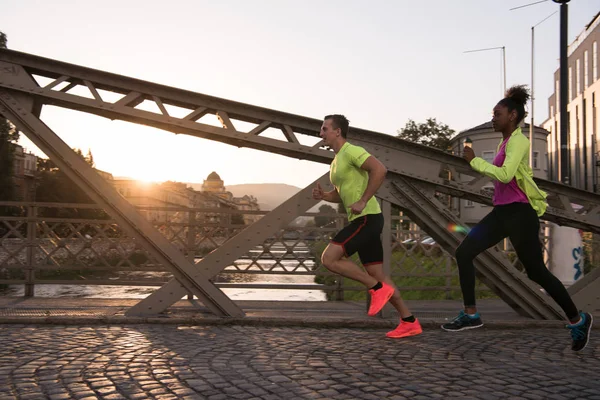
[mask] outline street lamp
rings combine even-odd
[[[499,47],[497,47],[481,49],[465,51],[462,53],[482,52],[480,51],[496,50],[500,49],[502,50],[503,70],[503,90],[502,97],[503,97],[506,91],[506,66],[505,47],[503,46]]]
[[[530,143],[529,166],[533,167],[533,157],[534,135],[534,103],[535,99],[534,94],[534,29],[539,25],[547,20],[559,11],[555,11],[544,19],[531,27],[531,118],[529,134]]]
[[[559,102],[560,126],[560,144],[559,163],[560,167],[559,176],[559,181],[565,184],[569,184],[568,139],[567,131],[568,127],[567,113],[568,93],[567,69],[568,67],[568,3],[571,0],[551,0],[560,5],[560,57],[559,80],[560,84],[559,89],[560,95]],[[511,10],[530,6],[536,4],[542,3],[548,0],[537,1],[537,2],[510,9]],[[533,26],[532,28],[532,50],[533,48]],[[532,86],[532,108],[533,106],[533,84]],[[545,21],[543,19],[538,25]],[[532,62],[532,72],[533,70],[533,60]],[[533,59],[533,50],[532,52],[532,61]],[[530,155],[530,163],[531,161],[531,153]]]

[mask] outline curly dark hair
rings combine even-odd
[[[506,91],[504,99],[500,100],[498,104],[507,107],[509,112],[516,110],[518,119],[516,124],[518,124],[526,117],[525,106],[530,98],[530,92],[526,85],[516,85],[511,87]]]

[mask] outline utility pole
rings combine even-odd
[[[570,184],[570,173],[568,133],[568,120],[567,105],[570,99],[568,97],[568,3],[571,0],[552,0],[556,3],[560,4],[560,71],[559,75],[560,99],[559,109],[560,117],[560,173],[559,180],[564,184]]]

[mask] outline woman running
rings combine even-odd
[[[464,147],[464,157],[474,170],[494,180],[493,210],[474,227],[456,250],[456,257],[459,270],[459,276],[464,302],[464,308],[454,320],[441,326],[445,331],[459,331],[482,327],[483,323],[476,307],[475,294],[475,269],[473,261],[477,255],[508,237],[525,269],[529,278],[540,285],[556,302],[563,310],[569,322],[567,326],[571,331],[573,351],[580,351],[587,345],[593,319],[588,312],[579,312],[564,286],[545,266],[539,234],[540,225],[539,218],[547,210],[546,194],[538,188],[532,178],[533,174],[529,164],[529,154],[530,142],[521,132],[520,124],[525,116],[525,106],[530,96],[526,86],[512,86],[494,108],[492,122],[494,131],[502,133],[503,137],[492,164],[475,155],[471,147]]]

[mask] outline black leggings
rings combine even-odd
[[[460,281],[465,307],[475,306],[475,269],[473,261],[477,255],[496,244],[505,238],[509,237],[518,257],[526,269],[527,275],[530,279],[540,285],[556,302],[563,310],[569,320],[577,319],[578,311],[570,296],[562,283],[546,268],[543,258],[542,246],[539,237],[539,219],[534,209],[527,203],[512,203],[512,204],[497,206],[472,229],[456,251],[456,257],[459,270]]]

